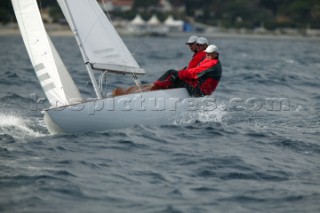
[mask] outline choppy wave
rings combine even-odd
[[[45,134],[43,130],[39,130],[40,127],[44,128],[44,125],[42,120],[33,119],[19,116],[17,115],[0,114],[0,134],[7,134],[12,136],[16,138],[22,138],[31,136],[32,137],[40,137],[48,135],[46,134]]]
[[[181,117],[180,115],[179,118],[174,120],[173,124],[176,125],[188,125],[192,124],[196,122],[206,123],[211,122],[222,122],[223,118],[227,115],[227,112],[225,103],[216,101],[216,99],[212,97],[212,98],[208,97],[210,98],[201,98],[196,101],[194,101],[193,106],[190,105],[189,109],[186,111],[181,113]]]

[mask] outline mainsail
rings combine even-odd
[[[78,102],[83,99],[82,98],[78,89],[74,83],[60,57],[49,37],[44,27],[36,0],[12,0],[12,3],[22,36],[24,42],[29,56],[39,81],[52,107],[73,103]]]
[[[96,0],[57,0],[69,24],[73,31],[79,39],[86,55],[84,57],[85,63],[91,63],[92,69],[101,70],[106,70],[115,72],[126,73],[144,74],[145,70],[141,69],[120,37],[106,16]]]

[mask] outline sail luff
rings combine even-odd
[[[36,0],[12,0],[12,4],[15,12],[23,40],[25,44],[28,54],[35,71],[37,77],[51,105],[52,106],[63,105],[72,103],[76,100],[78,101],[82,99],[78,90],[71,78],[61,59],[50,40],[44,27]]]

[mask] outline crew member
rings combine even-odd
[[[194,52],[193,56],[189,63],[187,67],[183,68],[185,69],[188,68],[192,68],[197,66],[200,62],[204,60],[205,56],[205,52],[204,51],[206,48],[208,44],[208,42],[206,38],[202,37],[198,37],[194,35],[192,37],[191,35],[186,43],[189,47],[192,52]]]
[[[151,86],[151,90],[155,90],[173,88],[178,88],[185,87],[188,91],[191,96],[196,97],[200,97],[212,94],[216,88],[220,80],[222,72],[222,67],[219,58],[218,48],[214,45],[210,45],[205,49],[206,57],[198,66],[192,68],[188,68],[180,71],[172,70],[168,71],[162,76]]]

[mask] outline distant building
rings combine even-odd
[[[146,12],[146,11],[150,12],[159,11],[157,12],[168,13],[176,12],[180,13],[185,11],[185,4],[181,3],[172,5],[170,1],[168,0],[158,0],[158,3],[153,5],[146,8],[138,8],[138,12]],[[128,11],[133,9],[134,1],[135,0],[98,0],[102,8],[106,11],[111,11],[109,12],[116,11]]]
[[[174,20],[174,19],[172,15],[169,15],[165,21],[164,22],[165,25],[169,28],[169,32],[181,32],[183,31],[184,23],[182,20]]]
[[[163,25],[155,14],[153,14],[151,18],[147,21],[147,32],[152,35],[157,35],[162,36],[168,33],[169,30],[167,26]]]
[[[129,33],[139,34],[142,35],[147,33],[147,25],[146,23],[139,14],[137,14],[134,19],[129,22],[129,24],[128,29],[127,29]]]
[[[143,20],[141,16],[138,14],[137,14],[134,19],[129,22],[127,28],[127,30],[130,34],[131,33],[138,35],[150,35],[163,36],[167,34],[169,30],[168,26],[162,23],[161,22],[155,14],[147,21]]]
[[[147,21],[148,25],[155,26],[157,26],[161,24],[161,23],[156,15],[155,14],[153,15],[152,16],[148,21],[148,23]]]
[[[141,14],[137,14],[134,19],[130,22],[131,24],[140,26],[141,25],[145,25],[146,23],[142,18],[140,15]]]

